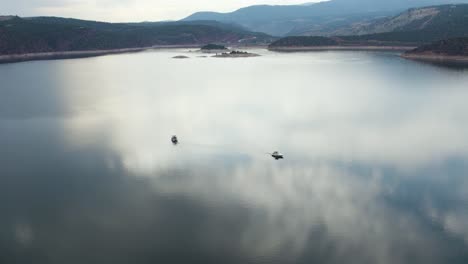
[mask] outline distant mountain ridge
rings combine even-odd
[[[358,23],[330,32],[330,35],[357,35],[372,34],[390,32],[394,32],[413,31],[430,29],[433,30],[445,31],[448,33],[453,32],[453,35],[461,34],[461,35],[465,34],[468,28],[468,4],[460,4],[456,5],[448,5],[432,6],[420,8],[413,8],[394,16],[362,23]]]
[[[396,16],[380,19],[364,25],[351,25],[352,31],[349,27],[344,29],[345,32],[353,32],[357,35],[336,35],[327,37],[305,36],[286,37],[276,41],[270,45],[271,48],[292,47],[313,47],[327,45],[354,46],[358,45],[365,46],[416,46],[442,40],[468,37],[468,4],[460,4],[458,5],[450,5],[434,6],[410,9]]]
[[[184,19],[183,21],[208,20],[214,20],[222,22],[227,22],[239,24],[253,31],[262,32],[272,35],[282,36],[287,35],[297,35],[299,31],[306,35],[309,32],[321,32],[321,35],[330,35],[326,33],[336,28],[343,27],[352,23],[361,21],[365,21],[397,14],[407,9],[412,8],[436,5],[458,3],[468,3],[468,0],[361,0],[332,0],[327,2],[312,3],[305,5],[291,5],[281,6],[261,5],[246,7],[230,13],[204,12],[198,12]]]
[[[111,23],[55,17],[35,17],[31,18],[10,17],[0,20],[0,55],[48,52],[78,51],[101,50],[149,47],[156,45],[200,45],[211,43],[239,44],[246,43],[268,43],[272,38],[264,33],[254,33],[235,25],[211,21],[185,22],[126,23]]]
[[[434,6],[422,8],[412,9],[394,17],[387,18],[373,22],[357,30],[360,32],[371,33],[363,35],[341,36],[344,38],[350,40],[398,41],[420,43],[428,43],[441,40],[464,37],[468,37],[468,4],[461,4],[457,5],[450,5]]]

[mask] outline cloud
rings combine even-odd
[[[220,1],[202,0],[198,1],[180,0],[84,0],[65,0],[61,1],[55,0],[20,0],[16,1],[2,0],[2,11],[5,14],[16,14],[22,16],[62,16],[107,21],[144,21],[175,20],[180,19],[198,11],[216,11],[227,12],[235,10],[241,7],[257,4],[299,4],[304,1],[298,0],[259,0],[255,1],[235,0]]]

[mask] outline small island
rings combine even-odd
[[[229,49],[222,45],[212,44],[208,44],[206,45],[201,47],[200,51],[204,53],[217,53],[224,52],[228,50]]]
[[[252,57],[256,57],[261,56],[258,54],[241,51],[239,51],[233,50],[235,51],[221,53],[219,54],[214,55],[213,57],[220,58],[241,58]]]
[[[445,63],[454,63],[459,64],[468,65],[468,37],[463,38],[457,38],[438,41],[431,44],[421,46],[413,50],[405,52],[402,56],[404,58],[418,60],[423,61]]]
[[[172,57],[172,58],[177,59],[189,59],[190,57],[182,55],[180,55],[176,56]]]

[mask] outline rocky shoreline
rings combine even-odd
[[[406,53],[401,55],[402,58],[420,61],[438,63],[447,63],[463,65],[468,65],[468,56],[456,56],[439,54],[431,53],[423,53],[419,54],[415,53]]]
[[[406,51],[412,50],[416,47],[412,46],[310,46],[308,47],[270,47],[269,49],[270,51],[287,52],[313,51],[331,51],[335,50],[352,51]]]

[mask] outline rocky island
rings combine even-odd
[[[211,57],[222,58],[236,58],[255,57],[260,56],[260,55],[243,51],[231,50],[231,51],[226,47],[222,45],[212,44],[208,44],[202,47],[201,47],[200,51],[204,53],[212,53],[217,54]]]
[[[468,36],[463,38],[457,38],[438,41],[434,42],[431,44],[421,46],[413,50],[405,52],[402,56],[403,58],[425,61],[431,62],[450,63],[454,63],[468,65]]]
[[[189,59],[190,57],[183,55],[178,55],[171,58],[175,59]]]
[[[214,55],[213,57],[220,58],[241,58],[252,57],[256,57],[261,56],[258,54],[241,51],[237,51],[233,50],[235,51],[221,53],[219,54]]]

